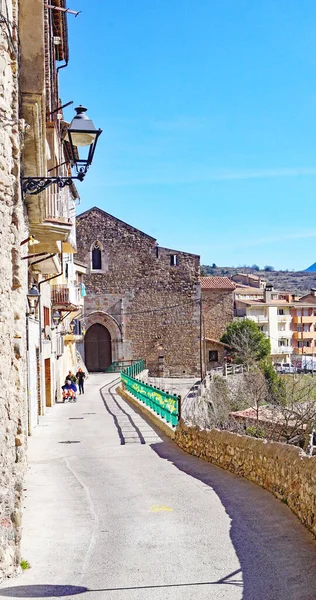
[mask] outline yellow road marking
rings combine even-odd
[[[173,509],[170,507],[163,505],[154,505],[150,506],[150,511],[153,512],[161,512],[159,511],[173,512]]]

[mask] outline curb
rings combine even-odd
[[[174,440],[175,438],[175,430],[171,429],[168,425],[159,419],[155,414],[151,412],[140,403],[132,396],[125,390],[118,386],[115,391],[120,396],[131,405],[136,408],[154,424],[158,428],[164,432],[168,437]]]

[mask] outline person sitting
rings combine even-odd
[[[76,401],[76,397],[77,387],[74,382],[67,378],[65,383],[62,387],[63,393],[63,403],[67,397],[70,401]]]

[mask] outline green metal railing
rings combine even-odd
[[[145,368],[145,361],[138,361],[138,362],[121,371],[121,380],[127,391],[155,412],[173,426],[177,426],[180,416],[180,408],[181,398],[182,397],[170,394],[148,384],[144,383],[134,378]]]
[[[121,372],[121,371],[134,365],[142,361],[125,360],[121,360],[123,361],[114,361],[106,370],[107,373],[116,372]]]

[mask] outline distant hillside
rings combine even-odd
[[[251,273],[259,276],[272,284],[276,290],[287,291],[303,295],[309,292],[312,287],[316,287],[316,272],[310,271],[311,267],[308,270],[299,272],[277,271],[269,271],[259,270],[243,267],[236,268],[228,267],[215,267],[204,265],[201,268],[203,273],[203,268],[206,275],[223,276],[223,275],[230,276],[239,272],[246,273]]]
[[[306,269],[305,268],[305,272],[311,272],[316,273],[316,263],[313,263],[311,266]]]

